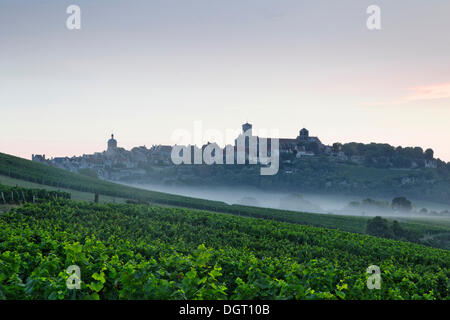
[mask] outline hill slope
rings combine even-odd
[[[411,199],[450,204],[450,168],[422,168],[412,169],[367,167],[363,165],[334,161],[326,157],[297,158],[282,159],[287,155],[282,155],[279,172],[272,176],[260,176],[259,166],[226,165],[200,165],[158,166],[150,165],[146,168],[147,174],[142,176],[132,175],[120,178],[125,182],[144,184],[158,183],[188,186],[202,186],[251,187],[269,191],[277,191],[345,195],[391,199],[397,196],[405,196]]]
[[[229,205],[223,202],[199,199],[140,189],[117,184],[107,181],[93,178],[9,155],[0,153],[0,183],[5,183],[11,185],[22,184],[26,187],[44,187],[49,186],[53,189],[67,191],[75,190],[73,200],[93,200],[93,193],[98,193],[102,202],[106,201],[123,202],[127,199],[131,199],[136,203],[158,204],[213,211],[218,212],[285,222],[337,229],[364,234],[368,218],[362,217],[307,213],[283,210],[261,208],[238,205]],[[434,224],[414,222],[412,225],[405,222],[404,226],[424,235],[446,233],[450,232],[450,228]]]

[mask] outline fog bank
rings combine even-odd
[[[389,208],[350,208],[349,203],[353,201],[360,202],[366,197],[356,196],[326,195],[320,194],[266,191],[254,188],[204,187],[182,186],[173,186],[154,184],[139,184],[121,183],[126,185],[148,190],[162,192],[191,197],[224,202],[228,204],[239,204],[259,207],[289,210],[303,212],[364,216],[374,216],[378,215],[396,217],[431,217],[429,215],[414,213],[395,212]],[[434,210],[440,212],[444,210],[450,210],[450,206],[429,202],[417,201],[412,200],[414,209],[419,210],[424,207],[430,210]],[[380,201],[390,202],[393,199],[374,199]]]

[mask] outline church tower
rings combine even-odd
[[[114,134],[111,134],[111,139],[109,139],[107,144],[108,146],[107,150],[108,152],[115,151],[117,148],[117,142],[114,138]]]
[[[300,130],[299,135],[299,140],[302,141],[307,141],[309,138],[309,131],[306,129],[304,128]]]

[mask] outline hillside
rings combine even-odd
[[[22,179],[0,176],[0,182],[35,187],[45,185],[21,180],[26,178],[58,185],[48,188],[60,191],[32,190],[19,187],[1,187],[8,197],[5,211],[0,210],[0,298],[5,299],[354,299],[448,299],[449,251],[407,242],[375,237],[363,234],[368,218],[306,213],[233,205],[137,189],[87,177],[2,154],[1,166]],[[415,221],[401,224],[411,229],[431,235],[450,232],[449,227]],[[86,201],[83,197],[107,191],[128,203],[120,204],[109,203],[99,204]],[[382,271],[381,290],[370,290],[367,286],[367,267],[377,265]],[[80,268],[81,280],[79,290],[72,290],[66,286],[69,275],[65,271],[70,266]],[[70,187],[82,189],[77,195],[80,199],[69,199]],[[38,201],[34,202],[32,195],[38,195]],[[21,202],[21,193],[27,202]],[[198,210],[204,206],[210,211]]]
[[[87,193],[97,193],[103,195],[122,198],[166,204],[187,206],[200,207],[211,207],[224,205],[220,202],[206,201],[185,197],[144,190],[120,185],[106,181],[74,173],[6,154],[0,153],[0,174],[8,177],[53,187],[75,190]]]
[[[111,197],[117,197],[123,199],[131,199],[138,202],[153,203],[207,210],[280,220],[281,221],[329,227],[340,227],[347,231],[364,232],[366,218],[361,218],[302,213],[290,211],[242,206],[238,205],[229,205],[223,202],[198,199],[145,190],[117,184],[104,180],[96,179],[20,158],[0,153],[0,174],[5,177],[0,177],[0,183],[8,182],[12,185],[26,181],[25,186],[30,186],[30,181],[34,186],[39,185],[64,190],[73,190],[84,193],[78,197],[82,200],[88,200],[86,195],[97,193]]]
[[[361,217],[310,213],[252,207],[240,205],[229,205],[222,202],[199,199],[156,192],[121,185],[106,181],[85,176],[24,159],[0,153],[0,184],[15,185],[71,192],[73,200],[93,201],[95,192],[100,194],[100,202],[119,202],[132,201],[136,203],[158,204],[166,206],[172,206],[206,210],[243,216],[321,227],[337,229],[350,232],[365,233],[368,217]],[[402,226],[417,233],[421,237],[450,233],[450,227],[437,222],[423,221],[416,221],[412,219],[403,219]],[[447,248],[448,240],[432,243],[433,246]]]
[[[450,204],[450,171],[447,167],[439,168],[417,168],[413,169],[368,167],[361,164],[335,161],[327,157],[313,157],[297,159],[292,155],[281,155],[279,172],[273,176],[260,176],[258,166],[218,165],[201,165],[157,166],[153,165],[144,167],[146,171],[146,175],[132,175],[122,178],[125,182],[145,184],[152,183],[158,183],[166,185],[200,186],[253,187],[261,190],[327,194],[334,195],[355,195],[363,197],[379,197],[391,199],[400,195],[416,200]]]

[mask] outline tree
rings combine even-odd
[[[423,156],[423,149],[420,147],[415,147],[413,150],[414,157],[417,158],[422,158]]]
[[[337,152],[341,151],[342,148],[342,144],[338,142],[334,143],[333,142],[332,148],[333,152],[337,153]]]
[[[357,155],[358,151],[357,153],[356,143],[347,143],[342,146],[342,150],[345,154],[346,155],[350,157],[354,155]]]
[[[405,232],[403,228],[401,228],[400,223],[399,225],[398,221],[394,220],[393,222],[392,229],[393,234],[395,238],[402,238],[405,234]]]
[[[392,232],[395,239],[402,240],[406,240],[412,242],[418,242],[420,238],[420,234],[418,232],[411,230],[403,229],[398,222],[399,221],[394,220],[393,223],[392,228]]]
[[[399,168],[410,168],[412,164],[412,161],[409,159],[405,157],[401,156],[395,156],[393,159],[393,161],[394,167]]]
[[[368,220],[366,229],[366,233],[374,236],[388,238],[392,238],[393,236],[392,230],[389,227],[388,221],[379,216],[376,216],[376,217],[370,220]]]
[[[394,210],[407,211],[411,211],[412,209],[412,205],[411,201],[404,197],[397,197],[392,200],[392,204],[391,205]]]
[[[425,154],[425,159],[428,160],[433,160],[434,156],[434,152],[431,148],[427,148],[429,149],[426,149]]]

